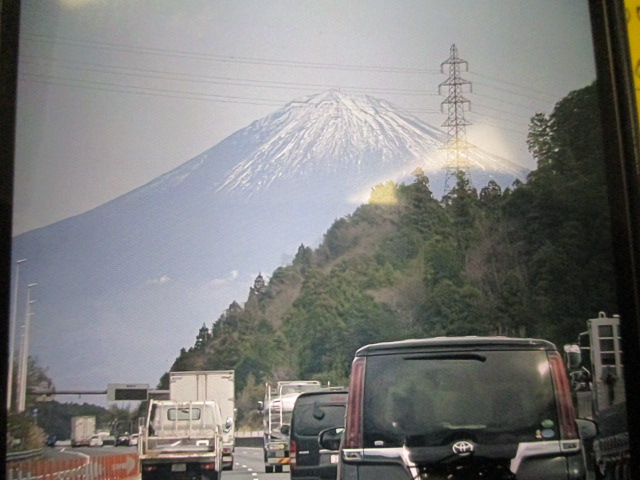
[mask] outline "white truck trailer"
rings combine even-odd
[[[96,434],[96,420],[95,416],[75,416],[71,418],[71,447],[85,446],[89,446],[91,437]]]
[[[222,419],[218,405],[213,401],[198,401],[178,402],[170,400],[150,400],[146,419],[140,430],[139,449],[141,480],[220,480],[222,467]]]
[[[228,471],[233,469],[235,442],[235,420],[236,416],[235,401],[235,379],[233,370],[222,370],[218,371],[204,371],[170,372],[170,379],[169,396],[170,400],[179,402],[186,401],[215,401],[219,406],[223,422],[223,468]]]
[[[628,430],[620,317],[616,315],[608,318],[604,312],[600,312],[598,317],[587,320],[587,331],[580,334],[578,344],[564,346],[568,359],[569,373],[576,403],[577,417],[593,419],[598,425],[598,432],[593,442],[591,453],[588,457],[593,464],[588,466],[595,471],[597,479],[610,479],[631,480],[631,455]]]

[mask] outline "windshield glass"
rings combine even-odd
[[[199,420],[201,415],[200,408],[171,408],[167,410],[167,419],[171,421],[176,421]]]
[[[541,351],[500,351],[477,354],[385,355],[368,357],[366,369],[364,408],[364,447],[419,446],[445,445],[462,438],[488,444],[557,439],[558,433],[553,388],[546,353]]]
[[[296,409],[295,416],[295,434],[301,436],[313,436],[318,435],[320,431],[329,428],[344,426],[345,405],[324,405],[315,403],[301,405]]]

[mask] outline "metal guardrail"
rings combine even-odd
[[[41,448],[27,451],[7,453],[6,456],[6,462],[26,460],[37,457],[43,454],[44,450],[45,449]]]

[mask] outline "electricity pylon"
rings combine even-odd
[[[447,141],[443,147],[447,152],[447,158],[444,167],[445,171],[444,196],[448,194],[455,185],[458,176],[463,175],[470,182],[469,174],[470,164],[468,156],[468,149],[473,146],[468,143],[466,137],[466,126],[471,124],[464,116],[465,110],[470,110],[471,106],[470,100],[464,97],[462,93],[470,93],[472,89],[471,82],[462,78],[460,74],[462,67],[468,72],[468,62],[458,57],[457,47],[453,44],[450,49],[450,57],[441,64],[441,72],[444,73],[445,65],[448,66],[449,77],[438,86],[438,93],[441,94],[443,87],[448,87],[448,95],[441,104],[441,110],[444,114],[445,106],[448,112],[447,120],[441,125],[447,128]]]

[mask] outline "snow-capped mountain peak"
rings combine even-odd
[[[278,178],[303,176],[309,174],[330,174],[355,168],[359,171],[387,169],[394,164],[400,165],[416,159],[434,157],[444,138],[444,133],[393,107],[387,102],[368,96],[349,96],[333,90],[292,101],[280,110],[252,124],[246,129],[245,136],[257,146],[235,166],[220,189],[224,190],[247,189],[259,189],[270,185]]]

